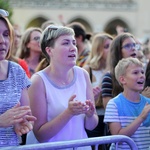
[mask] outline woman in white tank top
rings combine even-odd
[[[63,27],[49,26],[44,30],[41,41],[41,47],[43,52],[50,61],[50,65],[44,69],[38,72],[31,78],[32,84],[29,90],[29,95],[31,102],[31,108],[34,116],[38,118],[34,125],[33,132],[28,135],[27,142],[31,144],[41,142],[51,142],[73,140],[87,138],[87,133],[86,135],[85,128],[91,130],[95,128],[98,122],[98,117],[95,109],[94,98],[92,91],[92,87],[90,81],[88,73],[83,69],[76,66],[77,50],[76,45],[76,41],[74,37],[74,32],[71,28]],[[92,149],[89,147],[85,147],[81,149]]]

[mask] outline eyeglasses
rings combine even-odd
[[[139,48],[139,44],[133,43],[129,43],[131,44],[127,44],[121,47],[127,50],[132,50],[133,49],[138,50]]]
[[[40,41],[40,37],[38,36],[34,37],[32,40],[39,42]]]
[[[0,9],[0,16],[4,17],[8,17],[9,16],[9,12],[3,9]]]
[[[108,49],[110,46],[110,44],[106,44],[105,46],[104,44],[104,49]]]

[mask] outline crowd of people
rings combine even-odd
[[[133,34],[126,31],[126,29],[119,25],[116,28],[116,36],[107,33],[94,33],[90,35],[86,33],[86,29],[83,24],[76,22],[59,24],[52,20],[45,21],[41,27],[33,27],[27,28],[22,34],[18,25],[11,24],[8,18],[9,14],[6,10],[0,9],[0,101],[0,147],[50,142],[64,141],[81,139],[111,135],[126,135],[133,139],[139,150],[148,149],[150,145],[150,81],[150,43],[148,39],[145,43],[141,43]],[[119,149],[130,149],[127,144],[122,142],[118,144]],[[115,150],[115,145],[113,142],[111,145],[107,145],[106,149]],[[78,148],[81,150],[90,150],[94,148],[90,146]],[[100,145],[99,150],[104,148]]]

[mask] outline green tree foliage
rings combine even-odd
[[[4,9],[8,11],[9,13],[9,17],[8,17],[11,21],[11,18],[13,11],[9,4],[9,0],[0,0],[0,9]]]

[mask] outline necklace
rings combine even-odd
[[[64,86],[70,84],[70,83],[73,79],[74,77],[73,70],[69,70],[68,72],[64,74],[63,72],[62,74],[62,70],[59,74],[59,72],[54,70],[53,72],[53,68],[50,67],[51,73],[49,75],[50,78],[53,83],[59,86]]]
[[[67,81],[63,81],[59,80],[58,83],[62,85],[66,85],[70,83],[70,80],[69,77]]]
[[[63,79],[59,78],[57,78],[57,82],[59,85],[63,85],[64,86],[70,84],[71,80],[72,82],[72,77],[69,73],[69,77],[68,75],[67,78]],[[60,79],[61,79],[61,80],[60,81]]]

